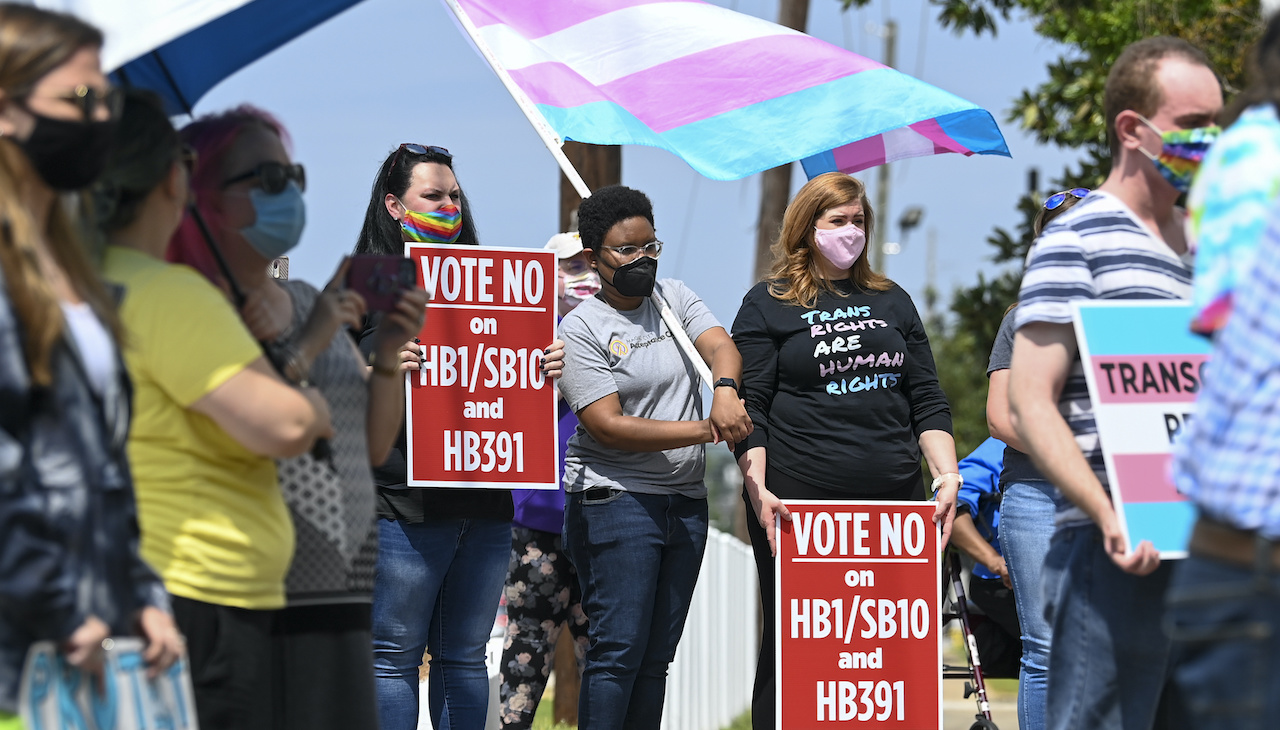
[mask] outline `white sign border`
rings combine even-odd
[[[938,547],[935,575],[935,616],[937,621],[936,662],[938,678],[938,696],[937,700],[938,716],[937,730],[943,730],[945,720],[942,633],[942,559],[943,555],[941,525],[935,523],[935,543]],[[776,730],[783,730],[782,717],[783,698],[782,691],[782,633],[781,554],[779,550],[773,557],[774,564],[775,630],[775,710]],[[784,505],[837,505],[854,507],[863,506],[875,507],[936,505],[937,501],[895,500],[813,500],[780,498]],[[775,513],[775,543],[781,532],[781,517]]]
[[[501,482],[453,481],[443,482],[431,480],[412,479],[410,467],[412,463],[413,442],[412,420],[409,416],[412,405],[412,387],[410,383],[411,372],[406,372],[404,379],[406,444],[405,455],[407,488],[472,489],[504,490],[508,491],[519,489],[553,491],[560,488],[559,454],[555,457],[557,477],[551,482]],[[556,254],[552,250],[543,248],[484,246],[433,243],[405,242],[405,258],[412,258],[411,251],[414,247],[437,246],[452,248],[467,252],[481,252],[488,251]],[[559,444],[559,432],[558,399],[551,409],[551,430],[554,444]],[[553,316],[550,337],[546,340],[549,344],[558,337],[556,324]],[[554,289],[549,288],[550,305],[554,305]],[[557,258],[553,264],[553,274],[558,262]],[[426,308],[432,308],[430,302]],[[554,389],[554,380],[550,383]]]
[[[1122,491],[1111,451],[1105,447],[1104,423],[1107,419],[1098,418],[1100,403],[1100,387],[1096,380],[1082,318],[1082,309],[1122,308],[1187,307],[1186,300],[1078,300],[1070,302],[1074,330],[1082,366],[1086,380],[1096,427],[1098,431],[1099,447],[1102,451],[1112,500],[1126,545],[1127,555],[1131,555],[1134,547],[1131,539]],[[1159,551],[1159,557],[1163,560],[1185,559],[1189,554],[1186,549],[1178,551]]]

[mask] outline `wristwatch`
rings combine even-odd
[[[713,385],[713,390],[722,387],[730,387],[737,391],[738,389],[738,385],[734,379],[725,377],[716,380]]]

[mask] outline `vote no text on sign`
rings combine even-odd
[[[1094,301],[1073,303],[1076,336],[1088,386],[1114,505],[1131,552],[1142,541],[1149,540],[1165,560],[1186,557],[1186,547],[1196,515],[1194,507],[1176,490],[1170,477],[1173,445],[1194,416],[1195,400],[1202,386],[1211,347],[1208,340],[1189,331],[1193,310],[1187,302],[1147,301]]]
[[[422,369],[407,376],[407,484],[412,487],[556,489],[558,477],[555,387],[541,375],[542,350],[555,339],[556,260],[554,252],[544,250],[433,244],[406,244],[406,253],[417,265],[419,281],[431,296],[420,338]]]
[[[934,503],[897,501],[787,501],[793,520],[778,522],[776,567],[776,659],[778,730],[806,730],[856,722],[860,728],[935,729],[942,728],[942,688],[939,613],[941,574],[939,529],[933,524]]]

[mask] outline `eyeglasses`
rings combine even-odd
[[[571,258],[558,261],[558,264],[561,271],[570,276],[577,276],[590,270],[589,264],[582,258]]]
[[[619,257],[629,259],[635,257],[637,253],[641,252],[645,255],[656,259],[660,256],[663,246],[662,242],[656,240],[642,246],[606,246],[602,245],[601,248],[611,250]]]
[[[288,165],[274,161],[265,161],[244,173],[225,180],[220,187],[225,188],[246,180],[257,178],[263,191],[272,195],[279,194],[285,190],[290,180],[296,181],[300,189],[305,191],[306,187],[305,169],[301,164],[294,164]]]
[[[450,160],[452,159],[452,154],[445,148],[437,146],[427,145],[423,145],[415,143],[402,143],[398,148],[387,171],[387,180],[389,180],[395,168],[401,153],[406,150],[417,155],[425,155],[429,153],[433,153],[441,155]]]
[[[1090,193],[1090,190],[1086,188],[1075,188],[1069,190],[1058,192],[1050,196],[1045,200],[1043,205],[1044,209],[1052,211],[1058,208],[1066,201],[1068,196],[1078,199],[1082,199]]]
[[[92,121],[95,112],[100,109],[106,110],[109,118],[118,118],[122,110],[124,101],[123,90],[117,87],[111,87],[102,92],[86,85],[79,85],[66,94],[50,97],[44,97],[62,101],[76,106],[80,111],[84,121]],[[26,97],[29,99],[38,97]]]

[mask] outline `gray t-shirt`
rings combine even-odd
[[[1010,369],[1015,331],[1014,324],[1014,310],[1010,310],[1003,318],[993,346],[987,371],[988,378],[996,370],[1005,370]],[[1029,457],[1011,446],[1006,445],[1003,467],[1000,478],[1001,484],[1044,479]]]
[[[617,392],[624,415],[656,420],[683,421],[703,419],[701,383],[695,370],[668,329],[651,298],[633,311],[619,311],[597,297],[585,300],[561,321],[559,333],[565,344],[565,370],[559,384],[561,395],[576,413],[601,398]],[[680,494],[694,498],[706,498],[704,444],[657,452],[629,452],[599,445],[580,424],[569,441],[563,469],[566,491],[579,492],[596,487],[608,487],[649,494]],[[692,341],[711,328],[721,326],[700,299],[679,280],[663,279],[656,287]]]

